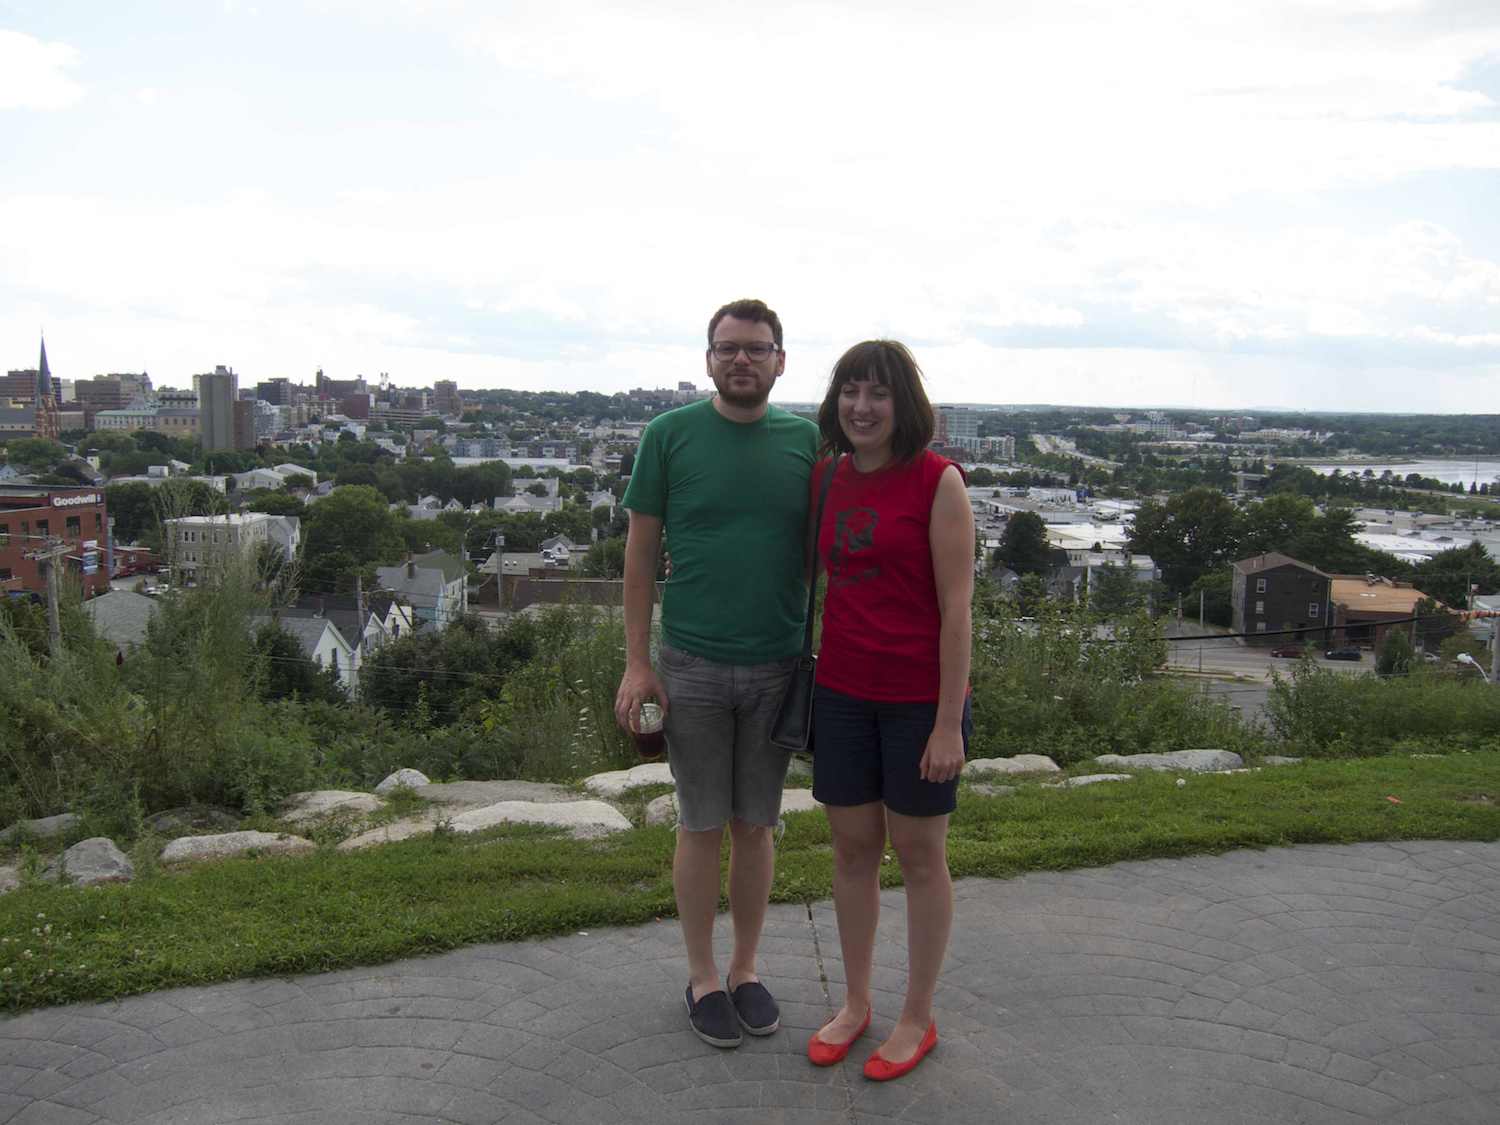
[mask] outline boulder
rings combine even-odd
[[[145,825],[154,833],[165,836],[175,836],[196,832],[225,832],[235,830],[242,819],[232,811],[208,805],[195,804],[162,811],[146,818]]]
[[[1045,756],[1033,754],[1022,754],[1007,758],[990,758],[969,760],[965,765],[964,772],[970,776],[1013,775],[1059,772],[1059,766],[1051,759]]]
[[[1261,764],[1269,766],[1281,766],[1302,763],[1303,759],[1298,757],[1275,755],[1271,755],[1261,758]]]
[[[78,825],[81,819],[77,814],[63,813],[52,816],[19,821],[0,832],[0,842],[8,842],[18,836],[24,836],[32,838],[52,838],[66,834]]]
[[[128,882],[135,876],[132,863],[108,837],[93,837],[75,844],[43,869],[42,878],[59,882],[64,876],[75,885],[88,886],[105,883]]]
[[[630,829],[632,823],[617,809],[602,801],[582,800],[568,803],[548,803],[508,801],[467,811],[451,818],[448,822],[454,832],[470,833],[509,823],[541,824],[567,828],[575,838],[590,838]]]
[[[216,835],[184,837],[170,841],[159,856],[163,863],[220,859],[242,854],[253,850],[268,854],[297,854],[314,850],[316,845],[302,837],[253,831],[239,831]]]
[[[351,813],[362,814],[375,811],[383,806],[382,800],[372,794],[355,791],[331,790],[301,792],[290,796],[284,801],[281,819],[294,824],[310,822],[334,813]]]
[[[431,834],[439,822],[449,815],[440,811],[428,810],[419,815],[401,819],[371,829],[357,835],[340,841],[336,850],[343,852],[359,850],[376,845],[397,842],[417,836]]]
[[[650,825],[673,824],[677,821],[677,814],[675,794],[670,793],[659,796],[648,803],[645,809],[645,824]]]
[[[1244,762],[1240,755],[1225,750],[1193,749],[1159,753],[1146,753],[1127,755],[1110,754],[1097,756],[1094,760],[1097,764],[1116,768],[1147,769],[1163,771],[1212,772],[1243,768]]]
[[[1060,782],[1051,784],[1051,788],[1064,787],[1072,788],[1091,785],[1104,782],[1123,781],[1134,780],[1131,774],[1106,774],[1083,775],[1067,778]]]
[[[432,783],[416,788],[417,795],[436,804],[461,807],[477,807],[505,801],[562,802],[583,799],[573,790],[562,785],[516,780],[468,781],[444,783]]]
[[[389,775],[375,787],[376,794],[385,794],[398,787],[404,787],[415,789],[429,784],[431,780],[418,770],[407,768],[401,768]]]
[[[0,866],[0,895],[18,888],[20,884],[18,868],[14,866]]]
[[[584,788],[597,795],[610,798],[619,797],[630,789],[655,784],[672,784],[672,778],[669,767],[665,762],[641,764],[630,769],[606,772],[590,776],[583,781]]]

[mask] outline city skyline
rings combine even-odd
[[[0,0],[0,136],[9,155],[0,188],[0,367],[31,367],[42,328],[57,378],[146,369],[157,385],[180,386],[224,363],[244,382],[390,376],[397,385],[615,392],[705,379],[702,327],[718,303],[752,294],[777,307],[787,325],[788,369],[772,401],[816,402],[836,355],[861,337],[892,334],[914,347],[936,402],[1241,411],[1500,413],[1500,8],[1464,0],[1390,0],[1353,15],[1331,0],[1281,0],[1254,6],[1160,0],[1130,9],[1082,0],[1015,14],[964,4],[759,7],[756,19],[674,3],[546,5],[464,3],[156,3],[124,7]]]

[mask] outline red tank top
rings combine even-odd
[[[933,503],[941,474],[952,462],[926,450],[911,462],[888,465],[871,473],[859,473],[848,456],[840,460],[828,493],[818,537],[819,558],[828,577],[816,678],[820,685],[857,698],[887,702],[929,702],[938,700],[940,681],[939,642],[941,623],[928,534]],[[812,474],[811,493],[814,506],[830,462],[824,459]]]

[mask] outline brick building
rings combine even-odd
[[[0,486],[0,591],[44,593],[46,586],[41,563],[26,554],[60,538],[69,548],[65,561],[67,571],[81,578],[86,598],[105,591],[109,582],[109,532],[103,489],[32,486]]]

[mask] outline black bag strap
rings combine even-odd
[[[818,546],[821,530],[821,524],[827,495],[833,478],[842,459],[842,454],[830,461],[829,469],[821,485],[816,516],[813,526],[811,546],[812,555],[803,652],[804,661],[812,656],[817,585],[820,557]]]

